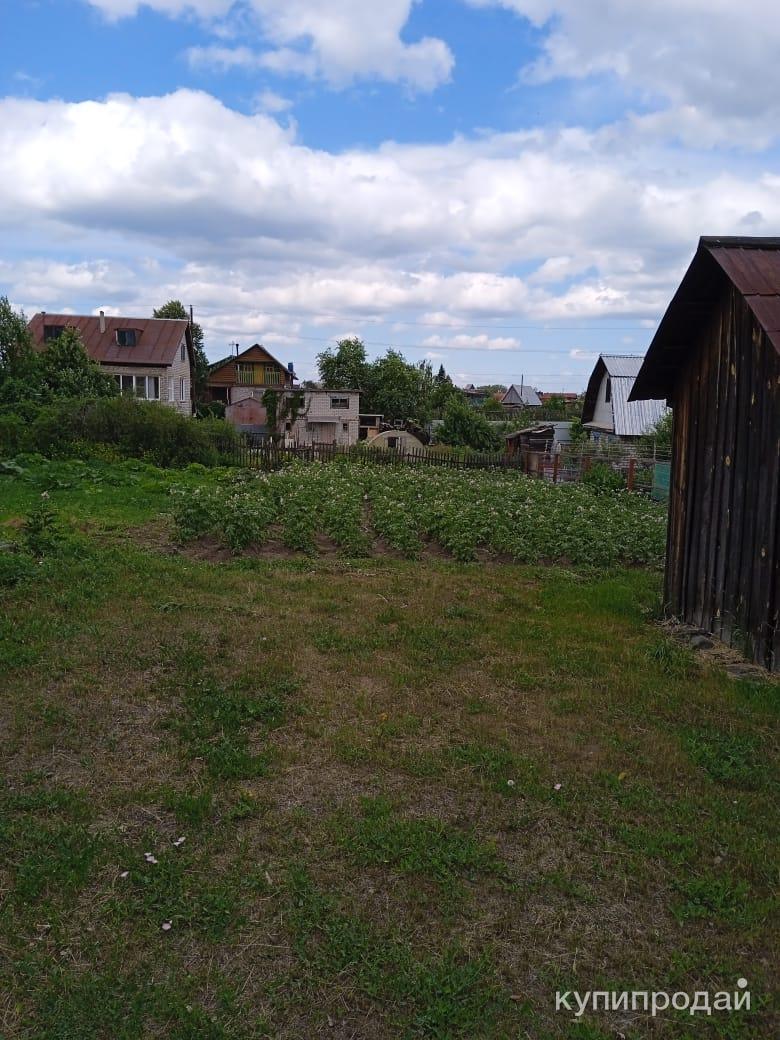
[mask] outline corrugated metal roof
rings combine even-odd
[[[724,274],[742,295],[776,351],[780,354],[780,238],[721,238],[701,237],[696,253],[661,322],[648,351],[645,363],[637,379],[634,392],[637,397],[668,397],[672,394],[678,371],[685,363],[705,322],[724,291]]]
[[[634,377],[612,377],[611,386],[611,401],[613,413],[614,433],[618,436],[639,436],[649,432],[668,410],[663,400],[644,400],[632,402],[628,400],[635,381]]]
[[[608,374],[612,377],[627,377],[636,378],[644,360],[644,356],[624,355],[608,355],[602,354],[601,356]]]
[[[78,329],[86,351],[93,360],[107,364],[152,365],[168,366],[174,362],[183,337],[188,336],[188,322],[184,319],[141,318],[105,316],[105,331],[101,333],[99,316],[89,316],[66,314],[53,314],[40,312],[31,319],[29,326],[36,347],[42,348],[44,344],[44,326],[63,326]],[[118,345],[116,337],[117,330],[136,330],[136,345],[131,347]]]

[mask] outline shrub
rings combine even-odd
[[[236,443],[237,435],[232,426],[218,419],[195,420],[157,403],[124,397],[97,399],[67,399],[37,406],[30,403],[0,412],[0,453],[11,455],[24,451],[40,452],[48,457],[70,457],[88,455],[105,456],[107,449],[112,457],[134,457],[163,467],[182,466],[195,462],[210,466],[218,464],[223,453]]]
[[[605,463],[595,463],[589,470],[582,475],[582,483],[598,493],[604,493],[618,491],[625,489],[626,485],[625,481],[621,474]]]

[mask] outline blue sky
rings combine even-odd
[[[0,227],[0,291],[27,310],[146,313],[172,295],[192,304],[206,331],[208,352],[216,359],[234,342],[262,341],[305,376],[314,375],[316,353],[341,334],[361,334],[373,355],[394,345],[413,359],[443,363],[460,383],[529,381],[544,389],[581,389],[597,352],[642,353],[701,234],[780,234],[780,77],[776,63],[780,26],[768,0],[744,0],[738,24],[726,0],[654,0],[640,8],[629,0],[392,0],[377,6],[356,0],[17,0],[0,4]]]

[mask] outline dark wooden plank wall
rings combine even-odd
[[[713,633],[773,670],[780,670],[778,623],[780,558],[780,506],[780,360],[740,293],[730,286],[710,318],[676,386],[674,402],[674,436],[665,596],[670,613]]]

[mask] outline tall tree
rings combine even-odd
[[[317,355],[320,378],[324,389],[356,389],[366,394],[370,389],[369,384],[370,367],[367,358],[365,347],[360,338],[344,338],[337,343],[336,349],[328,348]]]
[[[204,350],[204,336],[201,326],[193,321],[191,325],[191,331],[193,347],[194,374],[194,388],[196,401],[204,399],[209,371],[209,362]],[[181,301],[172,299],[153,311],[153,317],[189,320],[189,313]]]

